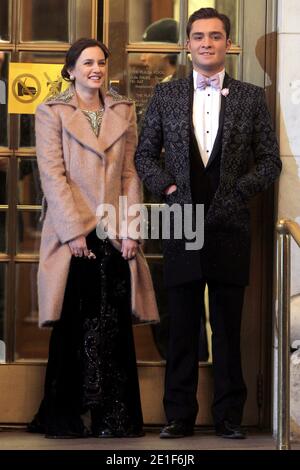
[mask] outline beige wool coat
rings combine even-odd
[[[71,257],[68,241],[81,235],[87,235],[96,227],[99,220],[96,215],[97,208],[102,202],[114,205],[118,215],[120,194],[128,197],[128,205],[141,202],[141,185],[134,166],[134,156],[137,140],[135,107],[132,101],[113,92],[102,93],[105,107],[99,138],[96,137],[86,117],[79,108],[73,85],[67,91],[38,106],[36,114],[36,142],[37,160],[40,173],[42,187],[47,205],[42,231],[38,277],[39,326],[52,326],[60,317]],[[140,247],[136,258],[129,261],[131,280],[132,313],[141,322],[158,322],[158,312],[151,277],[147,263]],[[118,238],[111,240],[116,248],[120,250],[121,244]],[[117,232],[121,229],[117,225]]]

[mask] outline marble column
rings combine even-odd
[[[283,168],[279,186],[278,214],[280,218],[288,218],[294,220],[300,224],[300,4],[299,0],[278,0],[278,51],[277,90],[278,120],[277,122]],[[294,351],[291,355],[291,421],[292,437],[298,440],[300,439],[300,305],[300,248],[292,242],[291,312],[291,345]],[[278,351],[274,350],[275,366],[274,372],[275,382],[274,394],[276,395],[277,368],[276,355]],[[274,425],[276,428],[276,405],[274,415]]]

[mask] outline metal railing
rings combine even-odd
[[[277,226],[277,250],[278,270],[277,274],[278,284],[278,379],[277,406],[277,450],[290,450],[290,298],[291,258],[291,236],[300,248],[300,227],[296,222],[289,220],[280,220]]]

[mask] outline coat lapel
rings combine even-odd
[[[105,110],[100,131],[98,140],[98,144],[102,152],[106,150],[118,140],[124,133],[128,129],[129,121],[119,114],[117,103],[119,102],[113,102],[108,96],[105,102]]]
[[[223,137],[222,142],[222,154],[224,154],[224,151],[230,140],[231,131],[235,122],[236,114],[236,109],[238,108],[240,100],[240,91],[239,82],[233,79],[226,74],[226,86],[223,88],[228,88],[229,92],[228,96],[224,97],[222,95],[222,99],[225,103],[224,116]]]
[[[177,110],[176,116],[177,120],[180,124],[180,129],[183,135],[184,153],[186,157],[186,162],[189,162],[190,139],[191,111],[193,91],[192,74],[190,76],[182,80],[180,84],[180,101],[178,107],[178,100],[176,97],[176,106]]]

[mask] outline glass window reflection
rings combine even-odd
[[[7,211],[1,209],[0,212],[0,253],[6,253],[7,251]]]
[[[18,217],[17,221],[18,225],[17,230],[18,237],[17,238],[17,250],[16,250],[18,254],[38,254],[40,245],[41,231],[42,227],[42,223],[40,220],[40,210],[24,210],[18,209]]]
[[[147,0],[129,0],[128,12],[129,30],[129,42],[143,42],[178,43],[178,31],[180,2],[177,0],[165,0],[162,2]]]
[[[20,158],[18,162],[18,204],[35,205],[40,205],[42,201],[42,192],[36,158]]]
[[[48,342],[51,329],[40,329],[38,326],[38,310],[36,280],[38,267],[38,263],[23,263],[17,265],[16,272],[16,289],[15,293],[16,305],[16,341],[15,360],[32,359],[36,360],[47,358],[48,350]]]
[[[20,135],[19,146],[22,147],[34,147],[35,145],[35,116],[32,114],[21,114],[20,117]]]
[[[0,156],[0,205],[7,204],[7,177],[8,163],[8,159],[9,158]]]
[[[92,31],[92,0],[76,0],[75,8],[72,13],[75,17],[75,23],[74,40],[82,37],[91,37]],[[99,2],[100,9],[103,1]],[[97,13],[100,14],[101,10]]]
[[[241,79],[240,74],[240,69],[239,65],[240,65],[241,56],[237,54],[227,54],[226,59],[226,72],[232,77],[236,79]]]
[[[97,5],[97,36],[98,40],[103,41],[103,36],[104,10],[104,4],[103,0],[98,0]]]
[[[5,303],[5,289],[6,281],[5,283],[6,269],[6,264],[4,263],[0,263],[0,341],[2,340],[3,342],[4,338],[4,323]],[[2,358],[1,350],[0,349],[0,361]],[[1,344],[0,347],[1,348]]]
[[[82,37],[90,37],[92,33],[92,0],[28,0],[21,2],[21,42],[72,42],[76,39]]]
[[[22,42],[35,41],[45,41],[68,42],[69,38],[69,0],[27,0],[21,2],[21,25],[20,38]]]
[[[127,95],[134,99],[136,104],[138,123],[140,124],[144,114],[144,112],[153,93],[154,88],[156,84],[177,78],[178,62],[178,54],[170,53],[162,53],[142,52],[140,53],[132,53],[128,55],[128,72]]]
[[[10,10],[10,0],[1,0],[1,4],[0,25],[0,43],[1,41],[5,42],[9,42],[10,40],[10,30],[9,26],[10,24],[9,18]]]
[[[165,359],[168,338],[169,320],[167,312],[166,297],[166,291],[164,287],[162,264],[162,259],[150,259],[148,261],[156,294],[160,316],[160,324],[148,326],[143,326],[134,329],[134,333],[136,350],[137,361],[160,361]]]
[[[9,128],[8,123],[7,104],[8,86],[7,88],[8,78],[8,73],[9,53],[4,52],[0,50],[0,146],[4,147],[8,147],[8,130]]]

